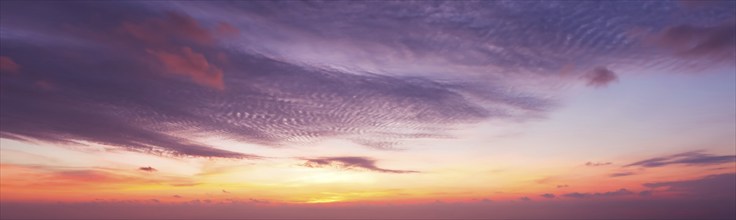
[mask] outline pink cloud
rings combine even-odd
[[[153,18],[145,20],[141,22],[134,22],[124,21],[121,26],[120,30],[138,39],[151,44],[160,44],[167,43],[172,39],[182,39],[202,45],[209,45],[214,42],[214,38],[211,32],[203,27],[194,19],[187,15],[178,13],[170,12],[163,18]]]
[[[0,72],[17,73],[18,73],[20,69],[20,65],[19,65],[13,60],[10,57],[6,56],[0,56]]]
[[[223,74],[222,70],[209,62],[203,54],[195,52],[189,47],[182,47],[177,51],[173,51],[171,52],[163,50],[147,49],[147,52],[157,58],[161,62],[168,73],[189,77],[198,84],[222,90],[224,89]]]

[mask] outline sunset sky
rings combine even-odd
[[[528,218],[555,219],[631,218],[736,219],[736,1],[518,1],[1,1],[0,10],[0,219],[48,218],[69,219],[143,219],[354,218],[471,219]]]

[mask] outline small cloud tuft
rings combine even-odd
[[[587,85],[594,87],[603,87],[619,79],[618,78],[617,75],[612,71],[605,67],[596,67],[596,68],[584,75],[583,78],[587,80]]]
[[[158,170],[150,166],[146,167],[141,167],[137,170],[148,172],[154,172],[158,171]]]

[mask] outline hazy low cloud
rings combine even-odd
[[[711,175],[696,179],[675,181],[656,182],[646,183],[643,186],[652,188],[658,190],[662,190],[696,198],[707,198],[711,199],[716,198],[726,198],[733,199],[736,194],[736,188],[733,187],[736,185],[736,173],[727,173],[723,174]]]
[[[549,193],[546,193],[539,196],[550,199],[557,197],[553,194]]]
[[[582,193],[576,192],[564,194],[562,196],[566,197],[575,198],[587,198],[600,197],[621,196],[632,195],[635,193],[625,188],[622,188],[616,191],[601,192],[589,193]]]

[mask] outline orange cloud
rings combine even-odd
[[[19,65],[9,57],[5,56],[0,56],[0,72],[18,73],[20,68],[20,65]]]
[[[161,62],[168,72],[179,75],[190,77],[195,82],[201,85],[207,86],[221,90],[224,90],[223,73],[221,69],[213,65],[206,59],[204,55],[194,51],[189,47],[182,47],[179,51],[171,52],[160,50],[147,49],[147,52],[153,55]]]

